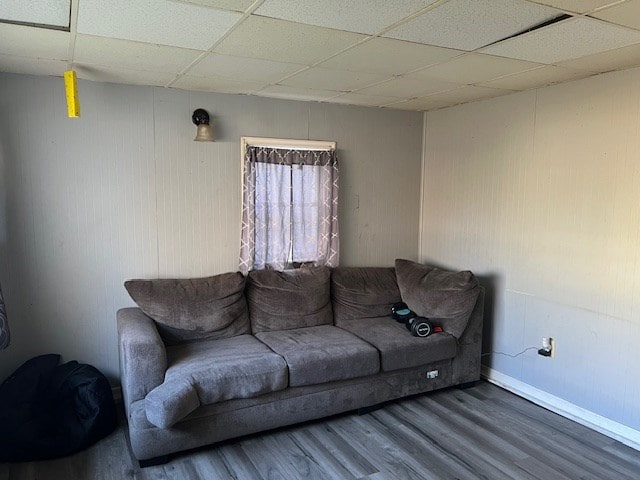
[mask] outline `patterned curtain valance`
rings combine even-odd
[[[337,168],[337,159],[335,150],[307,150],[287,149],[267,147],[247,146],[245,161],[285,165],[334,166]]]

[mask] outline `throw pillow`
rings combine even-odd
[[[401,297],[396,280],[394,267],[339,267],[333,269],[331,275],[331,292],[335,322],[338,326],[344,321],[363,318],[389,316],[393,304],[401,301]]]
[[[125,281],[125,287],[132,298],[145,314],[155,321],[162,339],[169,345],[178,344],[188,341],[225,338],[250,333],[247,306],[244,294],[245,279],[240,272],[222,274],[205,278],[183,279],[133,280]]]
[[[247,283],[247,297],[250,313],[251,328],[254,333],[264,331],[283,330],[329,324],[333,324],[333,315],[330,300],[330,270],[326,267],[313,267],[286,271],[264,270],[254,270],[249,273]]]
[[[452,272],[435,267],[397,258],[395,262],[397,280],[402,299],[417,315],[436,319],[442,326],[444,330],[457,338],[461,336],[465,329],[476,302],[481,288],[475,276],[470,271]]]

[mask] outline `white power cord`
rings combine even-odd
[[[484,353],[481,355],[482,357],[495,354],[498,355],[504,355],[513,358],[517,357],[525,353],[530,350],[535,350],[539,347],[533,346],[529,347],[514,355],[503,352],[496,352],[498,351]]]

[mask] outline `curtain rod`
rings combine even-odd
[[[337,146],[335,141],[330,141],[277,138],[259,137],[241,136],[241,148],[243,149],[247,146],[252,146],[266,148],[279,148],[293,150],[322,151],[335,151]]]
[[[295,150],[318,151],[332,151],[336,149],[332,147],[325,148],[294,146],[288,145],[265,145],[250,143],[248,143],[247,146],[267,148],[275,148],[291,150]]]

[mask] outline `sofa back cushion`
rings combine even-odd
[[[464,331],[476,303],[480,288],[477,278],[469,271],[453,272],[440,269],[432,266],[419,264],[408,260],[397,259],[395,263],[397,280],[403,301],[418,315],[436,319],[442,326],[444,330],[457,338],[461,336]]]
[[[261,270],[251,271],[248,276],[246,294],[249,307],[251,327],[253,333],[265,331],[282,330],[330,324],[334,323],[330,299],[330,270],[326,267],[314,267],[281,272],[273,270]]]
[[[401,301],[401,295],[397,284],[395,271],[393,267],[339,267],[333,269],[331,276],[331,292],[334,317],[337,326],[354,319],[389,316],[393,304]]]
[[[125,281],[125,287],[132,298],[145,314],[155,321],[162,339],[166,344],[171,345],[200,340],[226,338],[249,333],[249,321],[247,305],[244,295],[245,279],[240,272],[222,274],[205,278],[183,279],[133,280]]]

